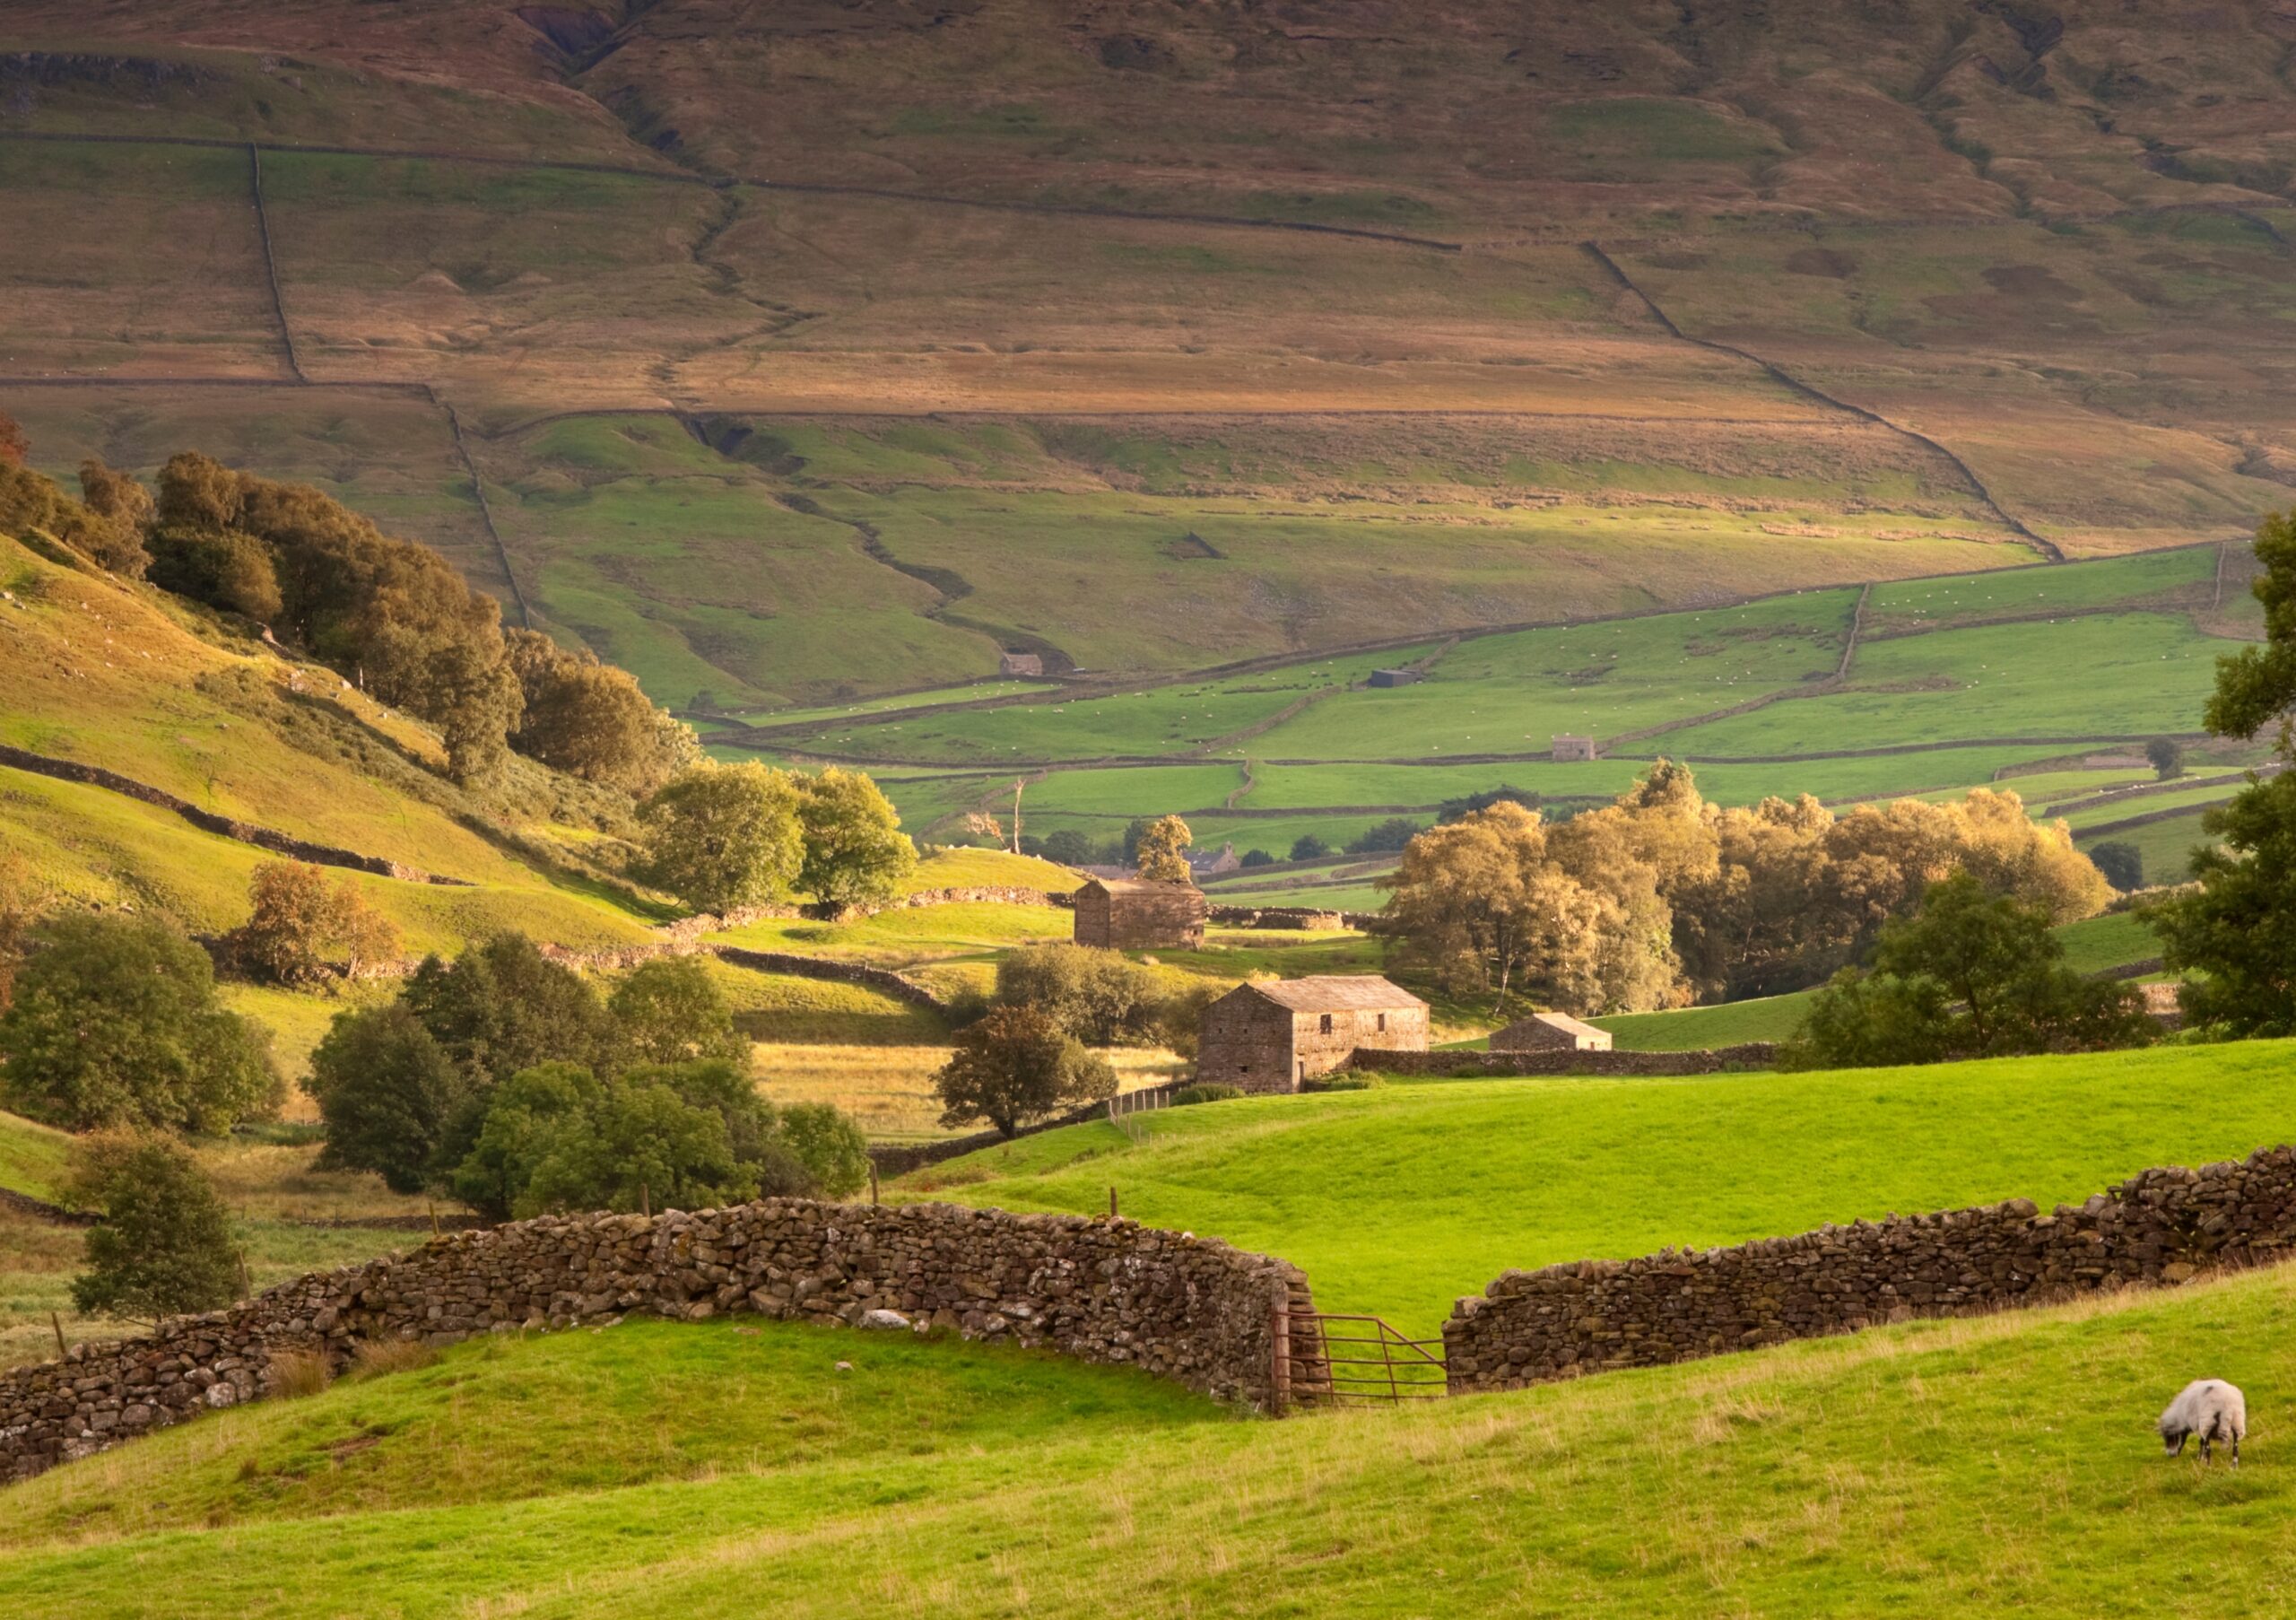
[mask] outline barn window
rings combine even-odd
[[[1334,1028],[1333,1015],[1326,1013],[1320,1016],[1320,1032],[1327,1034],[1332,1032]]]
[[[1385,1032],[1387,1026],[1387,1021],[1386,1013],[1379,1013],[1377,1016],[1377,1030],[1381,1032]]]

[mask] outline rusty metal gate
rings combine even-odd
[[[1413,1339],[1378,1316],[1315,1311],[1295,1297],[1292,1310],[1278,1312],[1275,1373],[1279,1404],[1309,1408],[1334,1408],[1445,1398],[1448,1391],[1442,1341]]]

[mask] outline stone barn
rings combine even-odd
[[[1417,684],[1423,678],[1420,672],[1406,668],[1383,668],[1374,670],[1368,678],[1367,686],[1377,689],[1395,688]]]
[[[1079,945],[1113,949],[1191,949],[1202,946],[1208,906],[1203,893],[1191,884],[1093,877],[1076,891],[1074,899],[1074,941]]]
[[[1591,762],[1597,758],[1597,745],[1594,736],[1566,735],[1554,735],[1551,739],[1552,760],[1555,762]]]
[[[1519,1019],[1491,1036],[1489,1048],[1495,1052],[1575,1050],[1608,1052],[1613,1050],[1613,1034],[1565,1015],[1546,1011]]]
[[[1041,655],[1032,652],[1008,649],[1002,652],[1000,658],[1000,675],[1008,677],[1041,677],[1044,674],[1044,662]]]
[[[1296,1093],[1304,1080],[1343,1067],[1358,1049],[1425,1051],[1430,1042],[1428,1004],[1380,977],[1332,975],[1243,985],[1205,1009],[1196,1076],[1200,1083],[1230,1084],[1248,1093]]]

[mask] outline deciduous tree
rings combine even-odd
[[[74,1130],[124,1127],[219,1134],[243,1120],[274,1114],[283,1094],[265,1031],[220,1004],[206,952],[161,923],[133,917],[73,914],[48,919],[34,930],[36,948],[17,973],[12,1004],[0,1019],[0,1086],[15,1111]]]
[[[935,1091],[944,1105],[942,1124],[952,1127],[986,1119],[1008,1139],[1026,1124],[1073,1105],[1114,1096],[1118,1083],[1114,1070],[1073,1038],[1051,1017],[1029,1006],[997,1006],[957,1035],[952,1057],[935,1076]]]
[[[787,777],[754,762],[724,765],[705,762],[684,772],[648,798],[639,811],[646,832],[650,880],[699,910],[720,912],[738,907],[786,900],[804,866],[805,848],[796,791]]]
[[[407,1006],[396,1002],[384,1006],[338,1015],[314,1052],[303,1088],[317,1102],[326,1132],[320,1167],[372,1171],[397,1193],[418,1192],[442,1175],[440,1158],[457,1108],[473,1090],[474,1080],[457,1067]]]
[[[691,956],[660,957],[639,965],[613,992],[607,1004],[625,1051],[640,1063],[672,1064],[716,1059],[735,1064],[745,1071],[751,1060],[751,1042],[735,1029],[728,1003],[703,960]]]
[[[899,817],[892,805],[867,775],[831,767],[816,775],[796,777],[796,809],[802,832],[804,857],[796,886],[825,905],[842,906],[892,898],[918,864],[914,843],[899,830]]]
[[[2135,989],[2122,982],[2088,980],[2066,966],[2047,910],[1992,893],[1965,871],[1930,885],[1916,917],[1891,920],[1881,931],[1871,970],[1848,969],[1818,996],[1786,1059],[1798,1067],[1898,1064],[2049,1051],[2092,1050],[2147,1044],[2158,1035]]]
[[[1144,882],[1193,883],[1193,875],[1185,854],[1194,840],[1186,822],[1177,814],[1167,814],[1156,820],[1144,832],[1136,845],[1136,871]]]

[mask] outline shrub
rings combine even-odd
[[[809,1175],[819,1196],[832,1198],[848,1198],[868,1180],[870,1164],[865,1137],[853,1121],[827,1103],[808,1103],[786,1106],[780,1112],[780,1139]]]
[[[214,1134],[276,1111],[283,1093],[262,1028],[226,1009],[217,998],[212,964],[201,947],[161,923],[130,917],[76,914],[52,918],[33,931],[40,945],[17,971],[12,1004],[0,1019],[0,1085],[15,1110],[70,1129],[134,1127]]]
[[[2155,770],[2157,780],[2166,781],[2182,777],[2185,772],[2183,745],[2173,737],[2158,737],[2146,744],[2145,753],[2148,761]]]
[[[1117,1076],[1107,1063],[1090,1053],[1052,1018],[1031,1006],[1000,1006],[957,1036],[955,1052],[935,1077],[935,1089],[945,1107],[941,1121],[951,1128],[986,1119],[1009,1139],[1022,1125],[1069,1106],[1111,1097],[1117,1089]]]
[[[1275,858],[1270,852],[1263,849],[1254,848],[1244,852],[1239,860],[1240,868],[1250,869],[1274,864]]]
[[[75,1203],[102,1211],[102,1221],[88,1232],[85,1242],[87,1270],[72,1279],[71,1293],[77,1311],[152,1323],[169,1316],[219,1309],[235,1298],[239,1267],[228,1211],[213,1186],[187,1150],[156,1136],[119,1135],[93,1138],[80,1146],[72,1190]]]
[[[1343,1072],[1335,1072],[1318,1076],[1310,1077],[1301,1083],[1300,1088],[1303,1092],[1329,1093],[1366,1091],[1378,1088],[1381,1083],[1376,1076]]]
[[[1240,1089],[1232,1085],[1213,1083],[1196,1083],[1178,1089],[1170,1096],[1170,1106],[1187,1106],[1238,1099],[1245,1094]]]
[[[1289,859],[1295,862],[1310,861],[1324,858],[1332,853],[1331,846],[1322,838],[1314,834],[1306,834],[1294,840],[1289,853]]]

